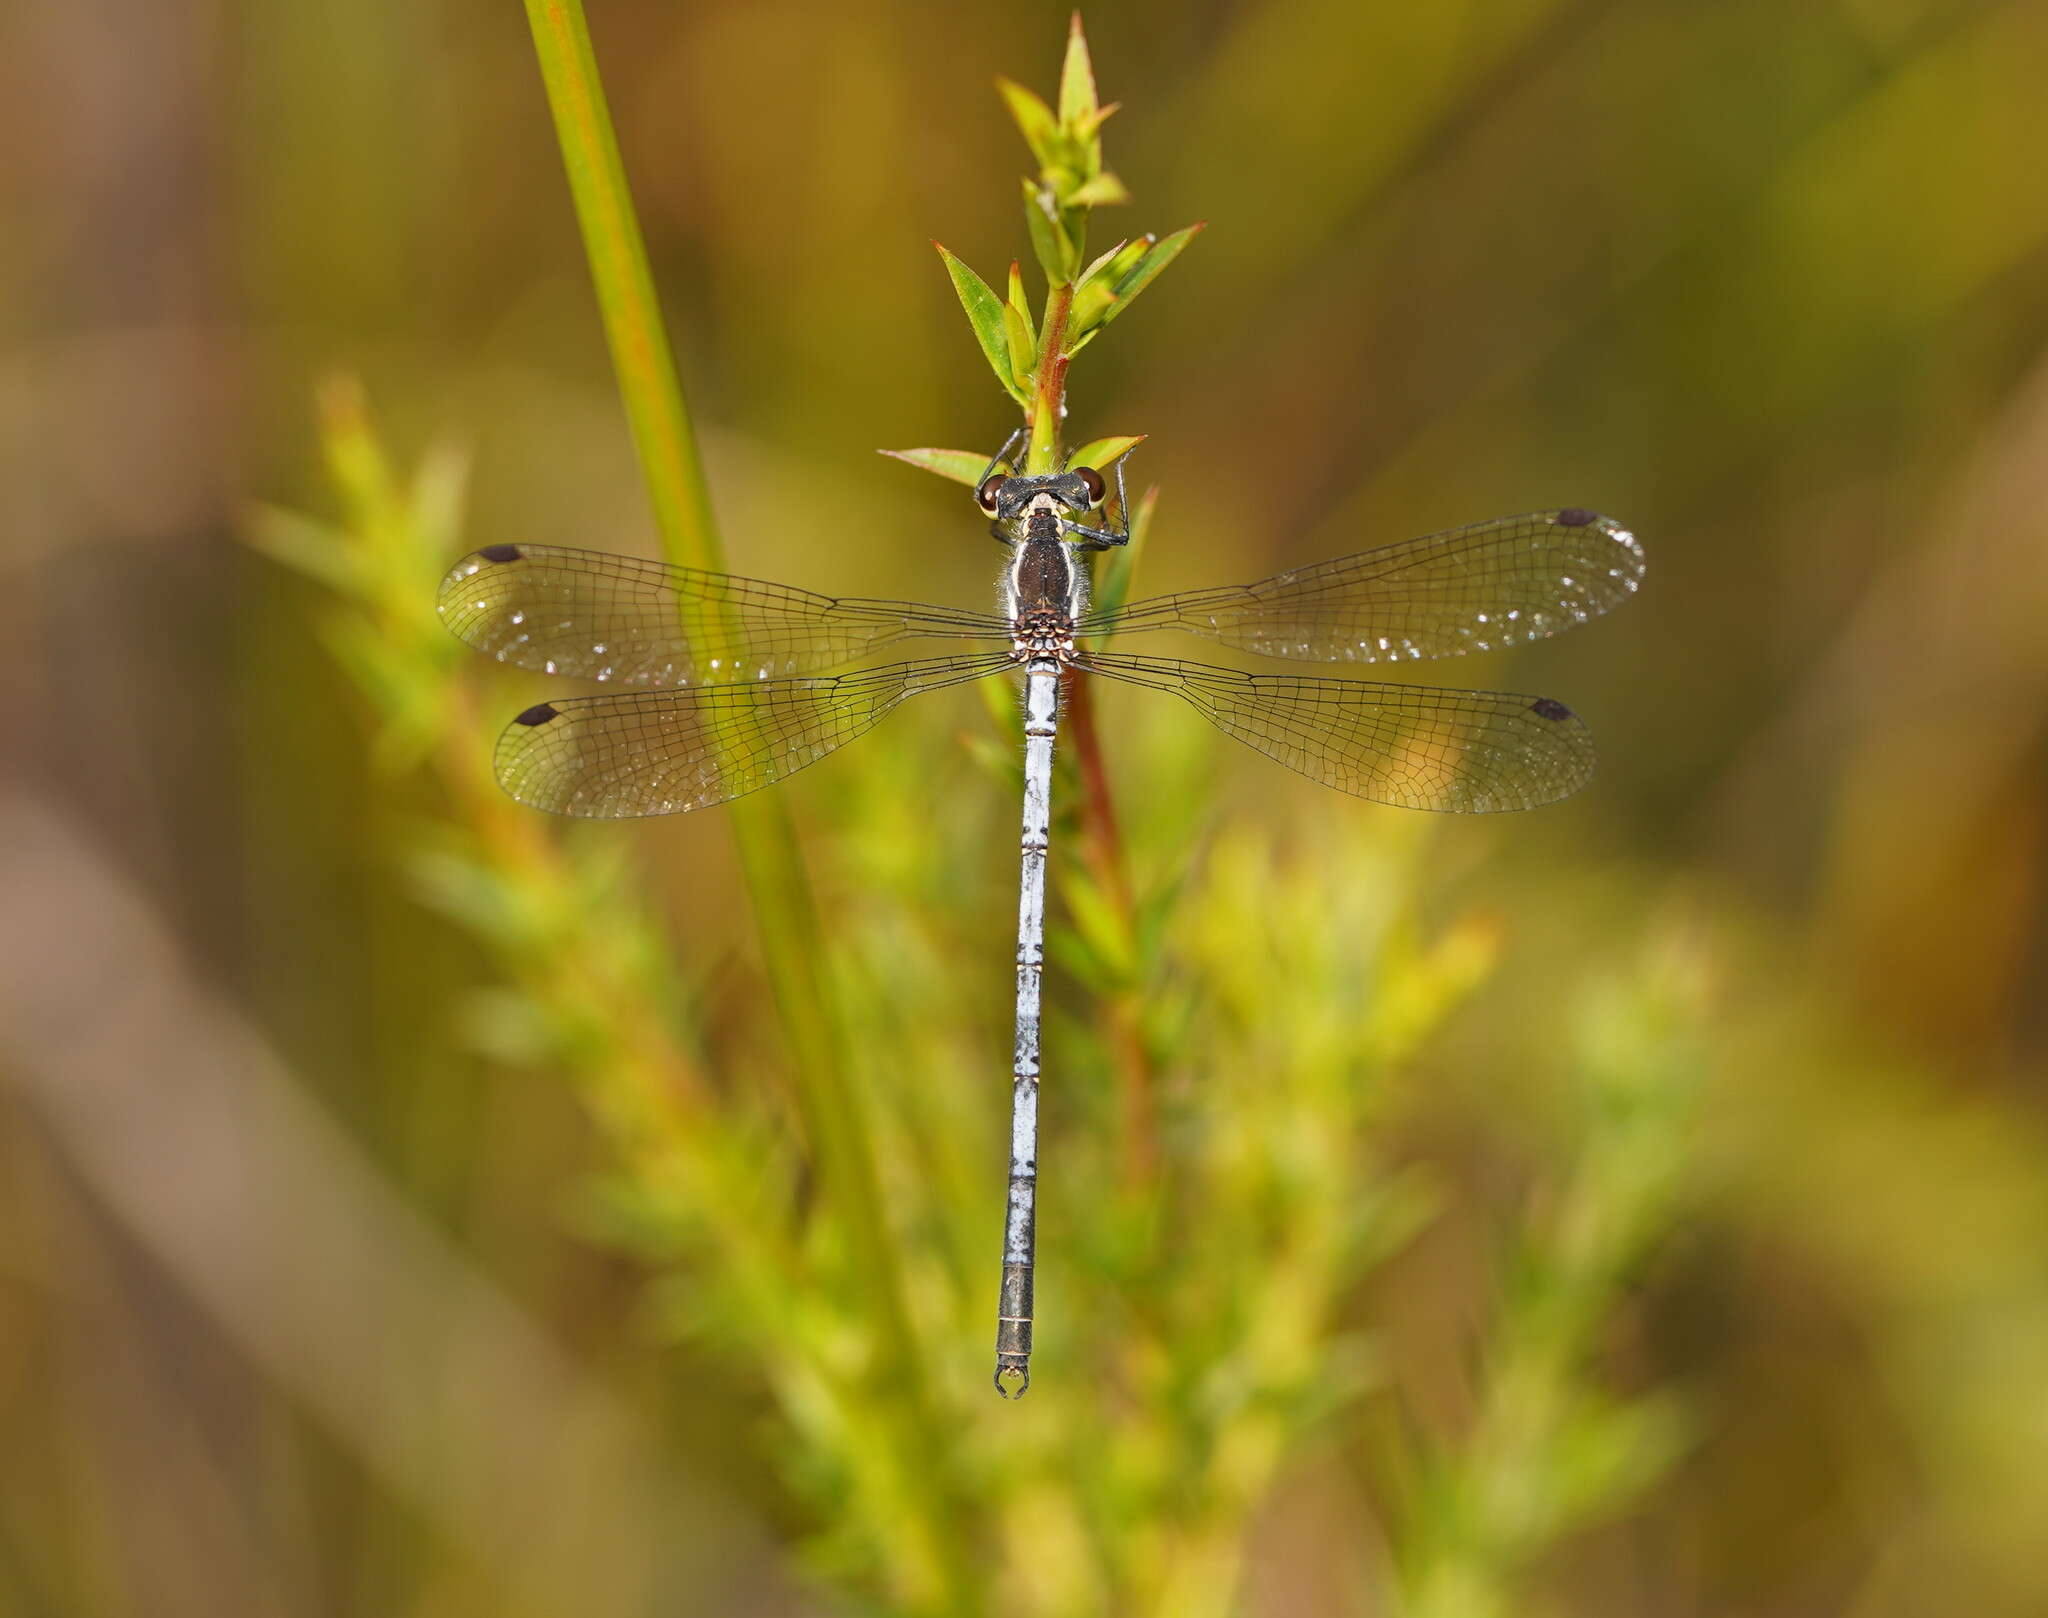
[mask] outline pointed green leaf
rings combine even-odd
[[[1010,269],[1007,306],[1015,312],[1029,330],[1032,324],[1032,317],[1028,299],[1025,292],[1019,263],[1013,259]]]
[[[437,576],[444,564],[448,548],[460,529],[462,514],[466,506],[473,457],[466,447],[442,444],[431,446],[422,458],[410,482],[408,505],[413,518],[414,538],[418,546],[429,554]]]
[[[1121,103],[1113,102],[1101,106],[1089,117],[1080,121],[1077,126],[1079,133],[1086,137],[1094,137],[1106,121],[1121,108]]]
[[[1073,303],[1070,319],[1071,340],[1068,346],[1069,355],[1078,351],[1081,342],[1101,327],[1108,310],[1116,301],[1114,286],[1106,277],[1098,277],[1079,289]]]
[[[935,242],[977,339],[992,369],[1008,391],[1017,393],[1010,369],[1007,342],[1003,328],[1003,305],[986,283],[968,266],[940,244]]]
[[[317,581],[340,594],[361,598],[370,595],[372,583],[371,572],[356,550],[347,544],[343,532],[289,510],[258,504],[250,513],[249,543],[270,558]]]
[[[1062,71],[1059,99],[1059,122],[1070,129],[1078,127],[1086,120],[1094,120],[1098,111],[1097,91],[1089,51],[1078,9],[1072,14],[1068,44]]]
[[[1071,317],[1073,338],[1068,353],[1075,353],[1104,321],[1105,313],[1118,299],[1117,288],[1157,245],[1157,236],[1148,233],[1122,243],[1094,262],[1079,281]]]
[[[970,487],[978,483],[990,459],[986,453],[932,448],[916,448],[904,450],[880,450],[883,454]]]
[[[1076,295],[1070,317],[1070,339],[1066,347],[1070,358],[1101,328],[1105,312],[1114,301],[1114,293],[1099,279],[1085,287]]]
[[[1159,240],[1117,285],[1115,300],[1101,313],[1100,324],[1105,325],[1118,316],[1180,253],[1199,231],[1205,228],[1206,221],[1201,221]]]
[[[1099,256],[1087,266],[1075,283],[1077,291],[1088,286],[1129,245],[1128,241],[1119,241],[1116,245]]]
[[[1023,195],[1027,224],[1035,254],[1050,284],[1064,284],[1070,279],[1077,265],[1078,253],[1069,241],[1046,192],[1032,179],[1023,180]]]
[[[1034,156],[1042,168],[1051,166],[1059,137],[1058,122],[1051,108],[1035,92],[1006,78],[998,78],[997,87]]]
[[[1013,304],[1006,304],[1003,309],[1004,326],[1012,378],[1021,387],[1027,386],[1037,363],[1037,344],[1027,317]]]
[[[1106,470],[1144,441],[1146,435],[1102,437],[1083,445],[1068,457],[1068,468],[1089,467],[1099,471]]]
[[[1109,268],[1108,277],[1114,284],[1119,284],[1158,244],[1156,233],[1146,232],[1139,237],[1125,243],[1118,251]]]
[[[1098,173],[1070,193],[1066,200],[1072,206],[1096,206],[1126,204],[1132,200],[1130,194],[1119,178],[1107,170]]]

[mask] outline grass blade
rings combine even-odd
[[[957,1534],[947,1522],[944,1489],[930,1470],[908,1462],[944,1452],[930,1408],[878,1182],[865,1114],[849,1083],[846,1038],[827,977],[819,916],[785,806],[770,795],[730,806],[738,849],[780,1023],[789,1045],[811,1146],[850,1258],[872,1293],[876,1337],[866,1396],[898,1412],[896,1439],[923,1518],[924,1560],[934,1585],[957,1593],[966,1587]],[[681,565],[718,570],[723,560],[702,463],[669,346],[580,0],[526,0],[526,8],[624,402],[668,557]]]

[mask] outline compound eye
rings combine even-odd
[[[1090,507],[1099,507],[1103,502],[1106,492],[1105,481],[1099,472],[1092,468],[1080,467],[1074,469],[1074,475],[1080,479],[1087,493]]]
[[[984,480],[975,491],[976,502],[985,512],[993,515],[997,508],[999,492],[1007,481],[1007,475],[998,472]]]

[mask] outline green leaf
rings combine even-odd
[[[1070,129],[1081,126],[1085,121],[1091,125],[1099,124],[1097,90],[1089,52],[1078,9],[1072,15],[1067,49],[1062,70],[1059,100],[1059,122]]]
[[[1152,282],[1184,249],[1193,238],[1206,227],[1206,221],[1199,221],[1158,241],[1126,274],[1117,286],[1118,301],[1115,313]]]
[[[1026,177],[1023,182],[1023,196],[1027,225],[1036,257],[1050,284],[1059,285],[1070,280],[1078,264],[1078,252],[1066,235],[1050,196],[1036,181]]]
[[[462,514],[466,506],[473,459],[466,448],[436,444],[424,454],[409,484],[407,504],[412,515],[416,541],[431,553],[437,578],[445,561],[447,549],[459,533]]]
[[[1149,249],[1116,285],[1114,299],[1101,313],[1098,324],[1106,325],[1115,318],[1180,254],[1195,235],[1205,228],[1206,221],[1200,221],[1160,240]]]
[[[371,572],[355,550],[344,543],[341,531],[286,509],[259,505],[250,511],[249,543],[268,557],[327,586],[337,593],[360,599],[371,594]]]
[[[1085,138],[1091,138],[1098,134],[1102,124],[1122,107],[1120,102],[1112,102],[1101,106],[1089,117],[1077,121],[1076,132]]]
[[[1031,314],[1018,261],[1013,260],[1010,269],[1008,288],[1008,305],[1016,310],[1029,327],[1031,320]]]
[[[1052,165],[1059,137],[1058,122],[1051,108],[1035,92],[1009,79],[998,77],[997,87],[1041,169]]]
[[[1015,381],[1028,394],[1032,386],[1032,373],[1037,363],[1038,345],[1033,335],[1032,317],[1018,262],[1013,259],[1010,269],[1007,300],[1004,313],[1005,333]]]
[[[1066,200],[1070,206],[1093,206],[1127,204],[1133,199],[1119,178],[1109,171],[1101,171],[1070,193]]]
[[[1077,283],[1071,321],[1074,340],[1068,352],[1076,353],[1104,320],[1106,312],[1118,297],[1117,288],[1129,274],[1157,246],[1157,236],[1147,233],[1137,238],[1123,242],[1093,262]]]
[[[1102,437],[1083,445],[1069,456],[1067,463],[1068,468],[1089,467],[1099,471],[1106,470],[1144,441],[1147,435]]]
[[[1075,283],[1077,292],[1086,287],[1131,244],[1127,241],[1120,241],[1089,264]],[[1148,243],[1152,238],[1146,238]]]
[[[1666,1393],[1621,1403],[1585,1394],[1579,1408],[1561,1423],[1550,1446],[1545,1507],[1549,1519],[1533,1526],[1544,1538],[1562,1537],[1622,1508],[1673,1464],[1695,1436],[1695,1425],[1676,1397]]]
[[[916,448],[904,450],[880,450],[883,454],[970,487],[978,483],[990,459],[985,453],[931,448]]]
[[[1037,344],[1027,316],[1013,303],[1003,306],[1004,326],[1012,377],[1019,387],[1028,387],[1037,362]]]
[[[1109,267],[1108,278],[1113,284],[1118,284],[1159,245],[1156,233],[1146,232],[1137,238],[1126,242],[1118,249]]]
[[[1003,320],[1003,305],[994,292],[973,270],[941,244],[933,242],[941,255],[961,303],[987,360],[1007,391],[1022,400],[1022,395],[1012,377]]]

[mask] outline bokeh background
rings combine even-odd
[[[2042,1115],[2048,576],[2048,8],[2033,0],[1527,0],[1096,5],[1087,15],[1132,229],[1209,228],[1073,373],[1076,433],[1148,433],[1131,473],[1161,491],[1140,589],[1216,583],[1506,511],[1584,503],[1630,521],[1652,558],[1647,590],[1612,620],[1449,676],[1558,694],[1595,725],[1602,773],[1570,806],[1504,821],[1440,823],[1327,796],[1144,698],[1108,698],[1104,731],[1149,936],[1104,1026],[1082,936],[1054,993],[1040,1386],[1009,1408],[985,1392],[999,1218],[1014,800],[1000,705],[936,697],[783,790],[816,892],[924,1365],[916,1397],[862,1380],[874,1312],[820,1208],[729,828],[716,813],[562,839],[476,787],[475,752],[536,687],[465,665],[418,607],[462,548],[512,538],[654,553],[521,6],[508,1],[13,0],[0,15],[0,1606],[24,1615],[1239,1611],[1787,1615],[2048,1611],[2048,1139]],[[1054,85],[1066,17],[1058,6],[591,0],[592,26],[735,570],[830,591],[982,603],[998,558],[957,490],[873,454],[885,445],[993,446],[1010,424],[928,243],[935,235],[991,277],[1025,250],[1015,183],[1027,160],[990,81]],[[686,1068],[724,1167],[651,1163],[620,1073],[662,1094]],[[1130,1049],[1165,1121],[1115,1192],[1101,1152]],[[780,1292],[746,1291],[717,1209],[818,1248]],[[1291,1241],[1372,1203],[1277,1349]],[[367,604],[277,562],[291,535],[372,558]]]

